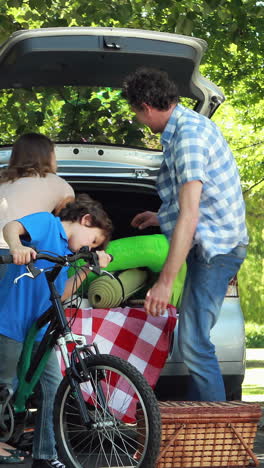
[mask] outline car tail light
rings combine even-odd
[[[232,278],[229,283],[226,294],[226,297],[237,297],[239,296],[238,287],[238,283],[237,276],[236,276]]]

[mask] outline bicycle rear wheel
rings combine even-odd
[[[2,418],[0,430],[0,442],[6,442],[10,440],[14,432],[15,424],[14,411],[12,406],[10,402],[6,405],[6,407],[4,413],[3,415],[2,413]]]
[[[153,391],[140,373],[130,364],[116,357],[109,355],[95,355],[85,359],[89,377],[80,386],[91,421],[88,426],[83,424],[79,411],[78,403],[66,376],[62,382],[57,393],[54,410],[54,427],[59,455],[67,467],[81,468],[126,467],[154,467],[159,452],[160,442],[160,414],[156,398]]]

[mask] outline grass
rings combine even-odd
[[[246,356],[246,372],[245,377],[242,388],[242,399],[245,401],[264,401],[264,349],[247,349]]]
[[[258,368],[263,368],[264,364],[263,361],[247,361],[247,369]],[[263,375],[263,379],[264,381],[264,377]]]

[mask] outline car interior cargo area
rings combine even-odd
[[[103,206],[113,223],[114,229],[112,239],[117,239],[126,237],[156,234],[160,233],[159,227],[150,227],[141,231],[131,226],[131,222],[134,216],[139,213],[145,211],[158,211],[160,205],[160,201],[154,187],[138,187],[136,192],[135,182],[133,185],[129,184],[122,187],[120,183],[115,185],[113,181],[104,184],[97,181],[90,184],[88,183],[73,183],[71,184],[76,193],[86,193],[97,201],[101,202]]]
[[[135,215],[145,210],[158,211],[159,205],[159,200],[153,187],[140,187],[137,191],[129,185],[118,186],[114,184],[85,182],[77,185],[72,184],[76,193],[86,193],[94,199],[100,202],[112,221],[113,225],[113,236],[106,250],[115,258],[107,269],[113,276],[105,276],[94,279],[90,273],[84,285],[82,293],[89,301],[89,305],[95,308],[120,307],[135,305],[143,305],[145,294],[155,281],[168,253],[168,241],[161,233],[159,227],[151,227],[144,230],[140,230],[131,226],[131,222]]]

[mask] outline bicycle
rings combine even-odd
[[[54,282],[63,267],[71,265],[81,258],[87,262],[91,271],[101,275],[97,254],[83,247],[78,253],[64,257],[38,252],[36,258],[48,261],[56,264],[47,270],[39,269],[34,265],[35,259],[27,267],[27,272],[14,280],[17,281],[26,275],[34,278],[44,272],[51,294],[51,306],[33,325],[29,331],[24,344],[18,371],[19,385],[13,397],[6,387],[1,391],[2,411],[0,418],[0,440],[12,442],[18,440],[26,422],[28,406],[32,395],[52,349],[57,344],[65,365],[65,375],[58,389],[55,401],[53,422],[58,454],[67,467],[79,468],[84,467],[95,468],[124,466],[129,467],[153,467],[159,451],[160,441],[160,416],[157,401],[153,391],[139,371],[126,361],[111,355],[100,354],[96,344],[87,344],[84,336],[74,334],[71,330],[71,323],[66,320],[63,305],[55,287]],[[33,344],[37,333],[47,323],[48,327],[36,353],[32,355]],[[0,263],[12,263],[12,255],[0,256]],[[130,401],[134,403],[132,415],[126,413]],[[74,349],[70,354],[70,347]]]

